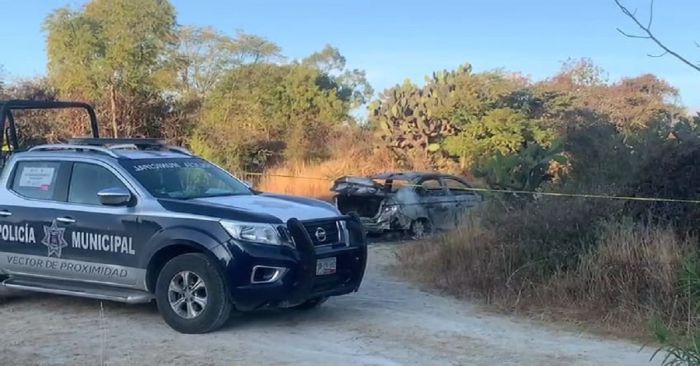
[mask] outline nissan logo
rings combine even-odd
[[[326,241],[327,237],[326,231],[321,227],[317,227],[317,228],[315,231],[315,235],[316,239],[320,242],[322,242]]]

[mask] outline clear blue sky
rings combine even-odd
[[[655,73],[681,90],[682,102],[693,110],[700,110],[700,74],[671,58],[650,58],[645,55],[659,52],[650,42],[621,37],[614,29],[619,26],[631,32],[636,29],[617,9],[612,0],[439,0],[426,1],[348,0],[343,1],[321,0],[174,0],[180,25],[210,25],[232,35],[237,29],[263,36],[279,44],[288,58],[300,58],[328,44],[338,47],[348,60],[348,67],[366,69],[370,82],[378,91],[409,78],[419,82],[432,71],[456,66],[469,61],[477,71],[499,68],[518,71],[537,79],[553,75],[567,58],[589,57],[606,69],[611,79],[643,73]],[[41,24],[45,16],[55,8],[67,5],[78,6],[84,2],[75,0],[0,0],[3,18],[0,22],[0,40],[4,46],[0,54],[0,63],[11,77],[25,77],[44,74],[46,62]],[[694,41],[700,41],[700,0],[663,0],[656,3],[654,28],[660,38],[692,59],[700,61],[700,48],[695,48]],[[639,8],[639,14],[646,17],[649,0],[624,0],[632,8]]]

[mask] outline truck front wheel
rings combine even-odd
[[[155,292],[158,309],[167,324],[178,332],[192,334],[211,332],[221,327],[228,319],[232,310],[232,305],[227,295],[224,280],[212,260],[202,253],[188,253],[176,257],[167,262],[158,275]]]

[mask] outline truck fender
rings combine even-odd
[[[221,271],[226,267],[233,258],[230,251],[227,246],[205,231],[190,227],[178,227],[162,230],[152,237],[147,246],[146,254],[141,259],[140,268],[150,269],[153,261],[158,257],[160,252],[177,246],[179,250],[201,252],[215,260]],[[147,289],[152,290],[154,278],[152,273],[148,273],[146,281]]]

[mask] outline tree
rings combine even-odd
[[[468,166],[472,166],[498,155],[505,156],[516,154],[533,144],[546,148],[550,147],[555,138],[554,132],[539,125],[536,121],[521,113],[509,108],[497,108],[489,111],[484,117],[470,123],[457,135],[447,137],[445,143],[447,151],[465,161]]]
[[[236,37],[232,43],[232,50],[238,64],[256,64],[261,62],[272,61],[281,58],[281,50],[279,46],[274,43],[269,41],[262,37],[238,31]]]
[[[159,113],[162,108],[161,93],[165,85],[171,82],[164,66],[164,58],[176,42],[175,29],[175,10],[169,2],[162,0],[93,0],[79,10],[64,8],[58,9],[46,18],[44,27],[47,37],[47,44],[49,77],[63,95],[92,100],[102,106],[107,105],[110,112],[112,134],[116,137],[122,134],[146,134],[153,131],[158,131]]]
[[[192,94],[201,98],[206,97],[226,73],[232,68],[251,63],[268,62],[281,59],[279,46],[260,37],[240,32],[234,37],[230,37],[210,27],[198,27],[184,26],[178,32],[179,45],[172,58],[177,75],[179,94]]]
[[[301,162],[319,160],[329,156],[330,137],[333,129],[354,120],[350,114],[352,99],[342,92],[347,86],[336,83],[333,78],[319,68],[308,64],[294,63],[283,65],[271,63],[252,63],[232,68],[216,86],[204,104],[201,121],[195,128],[191,143],[192,149],[234,171],[251,170],[258,171],[282,159],[292,162]]]
[[[324,78],[320,82],[328,84],[324,87],[335,87],[339,88],[338,92],[341,99],[349,100],[351,104],[351,108],[355,108],[367,103],[372,96],[374,92],[371,86],[367,80],[365,71],[356,69],[350,70],[346,69],[346,58],[342,55],[338,49],[330,45],[326,45],[321,51],[316,52],[305,58],[300,62],[304,66],[314,68],[320,71]]]
[[[194,95],[198,97],[204,97],[211,91],[224,72],[231,68],[234,62],[230,53],[230,39],[212,28],[206,27],[205,28],[186,26],[180,29],[178,33],[179,42],[171,61],[177,75],[177,88],[180,93],[186,95]]]
[[[428,159],[434,166],[443,165],[445,158],[460,160],[462,168],[472,168],[478,157],[495,151],[482,152],[472,143],[477,142],[486,144],[503,138],[508,139],[513,131],[507,132],[497,125],[510,119],[498,117],[494,114],[493,136],[487,137],[481,134],[475,134],[477,129],[485,127],[491,119],[487,116],[495,110],[505,108],[512,112],[515,119],[511,127],[518,129],[526,126],[519,123],[528,118],[520,114],[520,109],[526,109],[522,98],[524,94],[518,94],[527,84],[527,80],[515,75],[510,75],[500,72],[473,73],[470,65],[463,65],[456,70],[437,72],[426,79],[426,85],[422,88],[408,82],[385,91],[380,98],[371,104],[370,122],[375,126],[386,145],[402,161],[418,158]]]
[[[664,80],[650,74],[624,78],[614,82],[607,81],[603,70],[587,59],[567,61],[559,73],[549,79],[539,83],[535,87],[536,98],[540,100],[550,122],[561,134],[573,128],[588,127],[602,123],[614,125],[617,131],[626,135],[630,135],[653,126],[662,120],[673,120],[678,115],[683,114],[682,108],[674,103],[678,96],[678,91]]]
[[[700,63],[694,63],[684,56],[668,47],[662,40],[653,33],[652,29],[654,13],[654,0],[650,0],[649,15],[648,19],[645,23],[636,15],[636,11],[631,11],[618,0],[614,0],[616,4],[623,14],[632,20],[642,33],[640,34],[634,34],[626,32],[618,28],[618,32],[629,38],[642,39],[650,40],[658,46],[663,52],[655,55],[649,54],[650,57],[662,57],[668,55],[670,55],[690,67],[696,71],[700,72]],[[696,41],[696,46],[700,47],[700,45]]]
[[[281,57],[276,46],[263,38],[240,34],[232,40],[235,64],[217,82],[204,103],[201,120],[195,128],[191,141],[192,149],[232,170],[260,170],[283,159],[291,163],[314,161],[328,158],[331,148],[330,139],[337,128],[344,125],[355,126],[355,121],[350,111],[373,93],[364,76],[364,72],[357,70],[348,71],[345,67],[345,59],[336,48],[330,46],[302,60],[284,64],[273,62]]]

